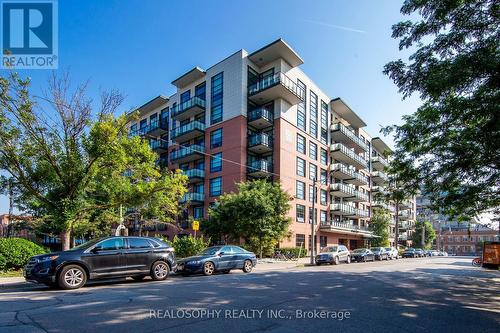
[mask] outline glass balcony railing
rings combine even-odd
[[[187,147],[183,147],[171,153],[171,160],[175,160],[194,154],[203,154],[205,151],[205,147],[201,145],[192,145]]]
[[[349,205],[337,203],[335,203],[330,205],[330,210],[335,211],[340,211],[342,214],[350,216],[355,216],[363,218],[365,218],[369,217],[369,213],[367,210],[363,210]]]
[[[262,172],[268,172],[268,173],[272,172],[272,163],[266,160],[257,160],[250,162],[247,167],[249,173]]]
[[[205,198],[205,197],[204,193],[196,193],[188,192],[190,193],[186,193],[181,199],[181,203],[185,203],[189,201],[191,202],[195,201],[198,202],[203,202]]]
[[[357,154],[352,150],[348,148],[344,145],[340,143],[336,143],[331,145],[330,149],[334,151],[336,150],[340,151],[347,156],[357,162],[365,168],[369,167],[368,166],[368,162],[361,156]]]
[[[321,227],[334,229],[336,228],[343,229],[358,230],[365,231],[369,231],[368,227],[364,226],[362,226],[347,222],[332,221],[329,221],[321,223]]]
[[[258,109],[254,109],[249,112],[248,113],[248,120],[251,122],[262,118],[271,123],[273,122],[274,117],[272,112],[266,109],[262,108],[256,108]]]
[[[278,72],[273,75],[268,76],[260,80],[256,83],[248,87],[248,91],[249,95],[253,95],[258,93],[264,90],[274,86],[280,84],[292,93],[301,100],[303,101],[305,97],[305,93],[304,89],[298,86],[297,83],[290,79],[288,76],[281,72]]]
[[[351,140],[365,151],[368,151],[369,148],[367,144],[359,137],[352,131],[342,124],[338,123],[331,125],[331,130],[334,131],[339,131],[349,138]]]
[[[185,171],[184,172],[185,175],[189,177],[187,178],[204,178],[205,176],[205,171],[201,169],[197,169],[193,168],[195,169],[189,169]]]
[[[336,191],[341,192],[354,196],[356,190],[353,188],[344,184],[340,183],[335,183],[330,185],[330,190],[332,191]]]
[[[200,98],[195,96],[184,102],[175,106],[171,110],[172,117],[178,116],[179,115],[188,110],[194,107],[198,107],[202,109],[206,109],[206,101]]]
[[[204,132],[206,128],[205,124],[199,121],[194,120],[184,125],[172,129],[172,138],[175,138],[192,131],[197,130]]]
[[[251,147],[258,145],[264,145],[270,147],[272,147],[273,141],[271,136],[267,134],[263,133],[258,133],[249,136],[249,140],[248,144],[250,148]]]
[[[368,180],[369,180],[368,176],[367,176],[348,167],[340,163],[333,163],[332,165],[331,163],[330,171],[335,172],[340,172],[354,179],[356,179],[365,184],[368,184]]]
[[[384,173],[380,171],[376,171],[372,172],[372,177],[375,178],[379,178],[386,182],[389,181],[389,177]]]
[[[373,164],[374,163],[379,163],[385,167],[388,167],[389,165],[388,161],[382,157],[380,156],[372,156],[371,160]]]
[[[168,149],[168,143],[166,140],[158,139],[151,139],[149,142],[151,149],[155,150],[158,149],[164,149],[164,150]]]

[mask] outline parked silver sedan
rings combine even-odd
[[[319,265],[326,263],[338,265],[341,261],[343,262],[350,263],[351,259],[349,250],[343,245],[337,246],[329,246],[322,249],[320,254],[316,255],[316,264]]]
[[[388,254],[388,258],[392,260],[393,259],[399,259],[399,255],[398,250],[394,247],[387,247],[385,248]]]

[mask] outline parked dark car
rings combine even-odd
[[[375,259],[378,260],[382,261],[383,260],[388,260],[389,258],[389,254],[385,247],[374,247],[369,249],[373,252],[374,256],[375,254]]]
[[[326,263],[338,265],[341,261],[342,262],[350,263],[351,260],[349,251],[344,245],[337,246],[329,246],[322,249],[320,254],[315,257],[316,264],[319,265]]]
[[[402,253],[402,257],[405,258],[415,258],[419,256],[415,249],[413,248],[408,248]]]
[[[208,276],[218,271],[225,273],[229,273],[232,269],[241,269],[246,273],[250,273],[257,262],[255,254],[237,246],[231,245],[226,245],[222,246],[215,246],[207,248],[198,255],[179,260],[176,272],[185,275],[200,273]]]
[[[136,280],[140,280],[149,275],[154,280],[166,280],[171,271],[177,267],[173,248],[167,243],[157,238],[143,237],[106,237],[89,241],[70,250],[31,257],[23,271],[26,281],[42,283],[52,286],[58,286],[64,289],[76,289],[82,287],[89,280],[122,277],[131,277]]]
[[[375,261],[375,257],[374,253],[370,250],[365,248],[361,248],[359,249],[355,249],[355,250],[351,252],[351,260],[353,261],[362,262],[371,261]]]
[[[425,252],[420,248],[416,248],[415,251],[417,255],[417,257],[425,257]]]

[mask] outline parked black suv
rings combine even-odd
[[[89,280],[120,277],[131,277],[139,281],[149,275],[154,280],[165,280],[171,271],[177,267],[173,248],[167,243],[157,238],[145,237],[106,237],[92,240],[67,251],[45,254],[32,257],[24,269],[23,273],[27,281],[42,283],[52,286],[58,286],[64,289],[76,289],[81,287]]]

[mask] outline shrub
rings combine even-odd
[[[175,251],[175,255],[180,258],[192,256],[197,254],[203,250],[208,247],[210,240],[205,240],[201,237],[195,238],[190,235],[186,237],[179,237],[175,236],[171,242],[172,245]]]
[[[4,261],[3,267],[0,267],[0,269],[4,270],[13,269],[19,269],[26,265],[30,257],[41,254],[46,253],[46,249],[28,240],[20,238],[5,238],[0,240],[0,256],[4,258],[0,260],[0,266]]]
[[[294,258],[299,258],[299,254],[301,258],[307,256],[307,250],[303,248],[297,247],[291,247],[289,248],[280,248],[279,251],[283,254],[292,254]]]
[[[6,268],[6,266],[7,262],[5,257],[1,254],[0,255],[0,271],[4,271]]]

